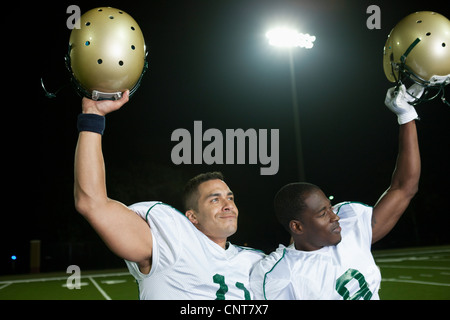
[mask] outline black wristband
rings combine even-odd
[[[83,113],[78,115],[77,122],[77,128],[79,132],[84,131],[88,131],[97,133],[101,135],[103,134],[105,127],[105,118],[106,117],[95,114],[83,114]]]

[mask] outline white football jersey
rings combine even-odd
[[[141,202],[129,207],[148,222],[150,227],[153,241],[152,264],[151,271],[147,274],[141,273],[136,262],[125,261],[130,272],[138,282],[140,299],[181,300],[190,299],[228,299],[252,299],[254,295],[250,292],[249,279],[249,274],[254,265],[265,256],[261,251],[229,244],[226,250],[216,244],[194,226],[185,215],[168,205],[160,202]]]
[[[372,237],[371,220],[373,208],[359,203],[345,202],[332,207],[334,211],[340,218],[339,222],[342,229],[341,233],[342,239],[340,243],[334,246],[327,246],[315,251],[304,251],[296,250],[294,244],[287,247],[280,245],[278,249],[259,262],[254,268],[251,274],[251,286],[256,299],[280,299],[284,300],[299,299],[315,300],[320,299],[334,300],[341,299],[379,299],[378,292],[381,280],[381,273],[376,265],[370,250]]]

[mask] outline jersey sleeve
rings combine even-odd
[[[180,225],[184,222],[188,222],[188,219],[181,213],[172,207],[161,202],[141,202],[128,207],[144,219],[149,224],[152,235],[153,248],[152,251],[152,265],[150,273],[146,275],[140,272],[137,263],[125,260],[131,274],[138,280],[140,280],[164,269],[169,268],[176,262],[182,247],[182,229]]]
[[[334,210],[339,217],[341,218],[340,222],[342,227],[353,228],[358,235],[360,236],[360,240],[370,248],[372,240],[372,221],[373,207],[362,203],[356,202],[345,202],[339,204],[334,207]]]
[[[281,244],[278,249],[258,262],[253,269],[250,276],[250,285],[256,300],[291,300],[294,294],[290,279],[290,274],[289,268],[284,259],[285,249]]]

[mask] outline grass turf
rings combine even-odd
[[[379,293],[382,300],[407,300],[411,299],[430,300],[450,300],[450,246],[440,246],[438,247],[428,247],[375,251],[373,253],[376,261],[381,270],[382,278],[381,288]],[[120,270],[81,271],[80,289],[69,289],[67,285],[68,279],[71,274],[61,273],[0,276],[0,300],[114,300],[138,300],[138,290],[136,282],[126,269]]]

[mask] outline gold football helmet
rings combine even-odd
[[[385,75],[389,81],[395,82],[399,85],[404,82],[410,80],[425,87],[427,93],[431,89],[435,89],[439,91],[431,98],[426,98],[427,94],[422,99],[416,99],[416,104],[424,100],[431,100],[442,92],[442,98],[445,103],[444,92],[444,87],[450,83],[450,21],[444,16],[435,12],[425,11],[413,13],[402,19],[392,30],[388,36],[383,53],[383,63]]]
[[[135,93],[147,68],[145,41],[141,29],[135,20],[128,14],[121,10],[109,7],[100,7],[88,11],[80,17],[80,28],[71,30],[68,53],[66,57],[66,65],[72,76],[72,81],[79,94],[95,100],[107,99],[112,100],[119,99],[125,90],[130,89],[130,96]]]

